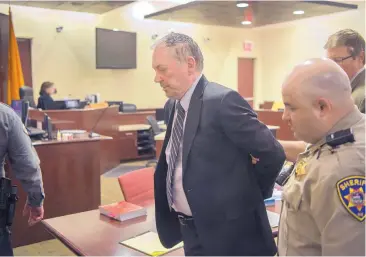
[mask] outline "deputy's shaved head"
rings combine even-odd
[[[349,78],[342,68],[337,65],[334,61],[324,58],[318,58],[309,60],[296,66],[287,77],[282,87],[282,95],[285,106],[285,110],[283,119],[287,121],[293,130],[296,137],[309,143],[314,143],[322,137],[342,118],[354,108],[354,104],[351,95],[351,88]]]
[[[296,90],[298,94],[302,95],[301,100],[308,100],[312,101],[318,98],[323,97],[332,100],[333,104],[340,104],[344,105],[345,101],[352,103],[351,98],[351,88],[349,78],[342,68],[333,61],[326,58],[317,58],[308,60],[296,66],[292,71],[283,84],[283,90],[289,87],[293,87],[289,90]]]

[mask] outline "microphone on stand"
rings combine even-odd
[[[89,134],[89,138],[97,137],[101,136],[99,134],[93,133],[93,131],[99,123],[101,119],[104,115],[107,109],[109,109],[109,107],[106,107],[102,112],[101,114],[97,120],[95,124],[92,128]]]

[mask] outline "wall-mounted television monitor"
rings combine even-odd
[[[137,65],[137,61],[136,38],[137,38],[136,33],[130,32],[110,30],[106,29],[96,28],[96,69],[135,69]]]

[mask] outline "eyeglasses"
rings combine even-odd
[[[346,57],[340,57],[330,58],[337,63],[342,63],[343,61],[348,59],[352,57],[352,55],[350,55]]]

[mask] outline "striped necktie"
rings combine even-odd
[[[181,105],[180,102],[177,102],[177,106],[176,110],[177,114],[172,131],[171,137],[172,143],[171,141],[171,146],[169,160],[166,185],[167,185],[167,196],[169,207],[170,208],[172,207],[173,203],[173,180],[175,168],[178,161],[178,157],[180,152],[180,147],[183,136],[183,134],[184,128],[183,130],[185,115],[185,111]]]

